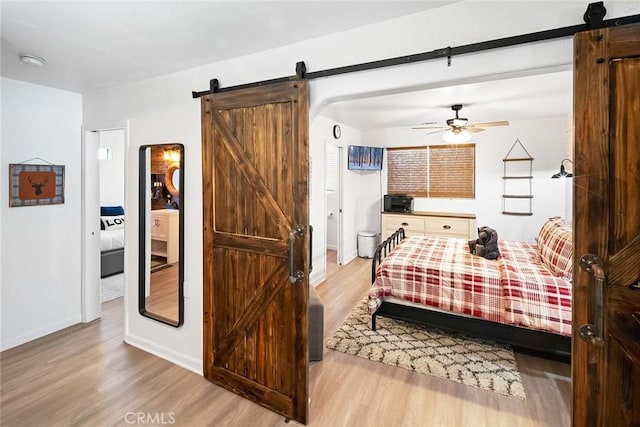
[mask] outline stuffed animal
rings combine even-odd
[[[491,260],[497,259],[500,255],[498,247],[498,236],[497,231],[487,226],[478,228],[478,239],[472,240],[468,242],[471,253],[485,258]]]

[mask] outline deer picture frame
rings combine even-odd
[[[17,164],[9,164],[9,206],[14,207],[47,205],[64,203],[65,171],[65,166],[61,165],[46,164],[31,164],[19,163]]]

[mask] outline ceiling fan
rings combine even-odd
[[[442,138],[449,142],[466,142],[470,140],[471,136],[468,132],[475,133],[484,131],[486,127],[503,126],[509,125],[509,121],[498,121],[468,124],[468,119],[459,117],[459,111],[464,107],[460,104],[451,105],[451,109],[455,112],[455,117],[451,118],[446,121],[447,126],[421,126],[411,128],[413,129],[434,129],[434,131],[429,133],[430,134],[446,131]],[[425,123],[425,125],[429,125],[433,123]]]

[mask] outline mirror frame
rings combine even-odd
[[[139,199],[138,210],[138,237],[139,241],[138,260],[138,310],[141,315],[172,327],[179,328],[184,322],[184,225],[185,221],[184,210],[184,145],[177,143],[165,143],[163,144],[155,144],[143,145],[139,147],[139,180],[138,195]],[[171,320],[153,313],[146,310],[146,297],[145,293],[147,260],[145,255],[147,247],[146,225],[147,211],[150,206],[150,201],[146,197],[148,192],[147,177],[152,172],[146,170],[146,149],[170,144],[179,147],[181,153],[179,162],[174,162],[171,166],[179,163],[180,173],[179,183],[180,193],[178,235],[178,261],[179,265],[178,280],[178,318],[177,323]]]
[[[180,171],[179,186],[182,186],[182,163],[174,162],[169,165],[165,174],[165,185],[167,189],[172,196],[180,197],[180,191],[173,183],[173,176],[176,170]]]

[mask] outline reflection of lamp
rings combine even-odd
[[[553,174],[551,178],[569,178],[574,177],[572,173],[566,171],[564,166],[564,162],[567,161],[573,164],[573,163],[574,162],[567,158],[566,158],[561,161],[560,172]]]
[[[454,144],[459,143],[463,143],[467,142],[471,140],[471,134],[467,131],[459,128],[455,128],[447,131],[443,134],[443,140],[449,143]]]
[[[176,162],[180,162],[180,150],[171,149],[169,150],[165,150],[163,156],[164,160]]]

